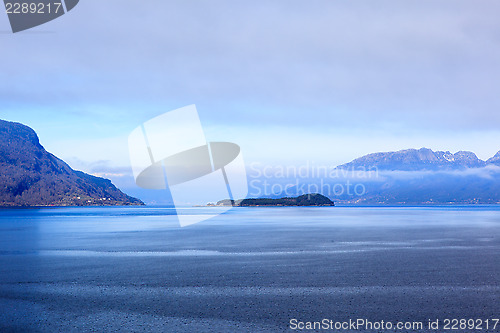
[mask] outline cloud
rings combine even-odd
[[[401,180],[405,180],[420,179],[424,177],[435,176],[443,177],[447,176],[452,177],[477,177],[487,179],[492,179],[500,176],[500,166],[494,165],[489,165],[479,168],[468,168],[453,170],[448,169],[438,170],[405,171],[390,171],[384,170],[378,171],[378,177],[383,181],[388,179]]]
[[[427,146],[439,150],[472,150],[485,159],[498,150],[494,145],[500,137],[500,102],[497,91],[500,81],[499,1],[372,1],[243,1],[217,0],[208,2],[107,0],[82,2],[67,15],[29,32],[1,35],[0,117],[23,122],[35,128],[48,150],[65,159],[78,157],[87,163],[107,159],[112,163],[98,172],[114,174],[112,168],[129,165],[126,138],[131,130],[146,120],[170,110],[193,103],[197,105],[209,139],[218,138],[239,143],[248,162],[301,164],[308,160],[338,164],[371,152]],[[5,16],[2,30],[9,30]],[[54,32],[41,34],[35,31]]]
[[[53,34],[28,34],[3,37],[1,61],[10,65],[1,73],[1,102],[19,103],[28,100],[32,103],[50,104],[120,103],[124,99],[143,104],[159,103],[173,108],[191,102],[204,103],[218,109],[213,121],[227,122],[227,117],[239,109],[244,111],[233,121],[259,123],[259,116],[267,116],[270,121],[295,123],[300,122],[320,126],[323,121],[335,121],[339,124],[367,124],[391,122],[406,126],[414,125],[443,128],[497,128],[500,121],[496,88],[500,75],[500,44],[496,32],[500,27],[496,14],[500,8],[498,2],[486,1],[479,4],[463,1],[404,1],[359,2],[319,1],[312,4],[301,1],[251,2],[218,1],[207,3],[179,1],[166,2],[109,0],[104,2],[90,1],[80,4],[77,10],[42,28],[55,30]]]

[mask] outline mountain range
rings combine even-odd
[[[357,170],[368,171],[369,177],[359,178],[354,177],[351,181],[361,185],[364,191],[361,195],[348,195],[344,193],[337,198],[337,202],[352,204],[461,204],[500,204],[500,151],[486,161],[481,160],[473,152],[465,151],[460,151],[453,154],[448,151],[433,151],[427,148],[411,149],[392,152],[385,152],[369,154],[337,167],[342,170]]]
[[[0,206],[78,206],[101,205],[143,205],[142,201],[125,194],[113,185],[110,180],[90,175],[73,169],[63,161],[45,150],[34,130],[22,124],[0,120]]]

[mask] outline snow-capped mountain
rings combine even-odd
[[[427,148],[410,149],[393,152],[382,152],[369,154],[354,160],[349,163],[341,165],[337,168],[345,169],[368,168],[377,168],[381,170],[408,170],[406,171],[421,170],[454,169],[473,168],[482,167],[489,163],[500,163],[500,152],[486,162],[478,158],[475,153],[468,151],[461,151],[454,153],[447,151],[433,151]]]

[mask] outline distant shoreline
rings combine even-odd
[[[486,204],[482,203],[472,204],[411,204],[407,205],[403,204],[399,205],[393,204],[345,204],[339,203],[334,206],[321,205],[313,206],[288,206],[280,205],[244,206],[233,206],[233,208],[325,208],[329,207],[342,208],[420,208],[458,208],[462,207],[467,208],[500,208],[500,204]],[[183,206],[163,205],[156,205],[111,205],[75,206],[25,206],[0,206],[0,210],[10,210],[33,209],[78,208],[159,208],[183,209],[190,208],[223,208],[229,206],[205,205],[187,205]]]
[[[10,205],[8,206],[4,206],[0,205],[0,209],[15,209],[46,208],[76,208],[97,207],[109,207],[107,208],[116,207],[152,207],[145,204],[141,204],[143,205],[80,205],[82,206],[74,205],[41,205],[19,206],[14,206]]]

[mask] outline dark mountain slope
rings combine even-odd
[[[128,196],[115,187],[109,180],[89,175],[72,169],[64,162],[48,152],[40,145],[38,137],[34,130],[22,124],[0,120],[0,206],[46,206],[50,205],[61,206],[106,205],[143,205],[140,200]]]

